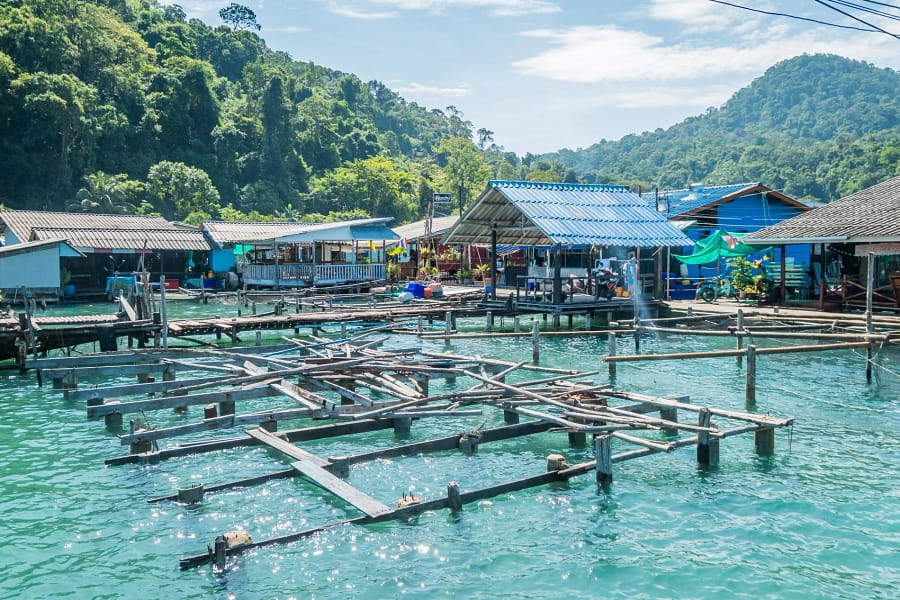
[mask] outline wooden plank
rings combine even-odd
[[[178,407],[250,399],[275,396],[279,393],[267,386],[253,389],[239,389],[189,395],[171,396],[111,404],[92,406],[87,406],[87,418],[95,418],[109,414],[118,413],[125,414],[151,410],[172,409]]]
[[[360,510],[370,517],[374,517],[391,512],[391,508],[366,494],[308,460],[300,460],[290,463],[297,471],[327,491],[339,497]]]
[[[129,320],[133,322],[137,320],[136,312],[125,297],[123,295],[119,295],[119,300],[122,308],[127,315]]]
[[[294,459],[307,462],[320,468],[331,464],[330,462],[304,450],[293,444],[264,430],[258,429],[250,429],[245,431],[250,437],[283,453]]]

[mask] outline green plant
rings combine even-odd
[[[726,264],[729,268],[733,286],[736,290],[748,292],[756,289],[756,282],[753,271],[753,264],[748,260],[742,257],[735,257],[727,260]]]

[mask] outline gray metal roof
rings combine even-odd
[[[207,221],[202,224],[201,229],[206,232],[212,241],[221,246],[227,244],[240,243],[245,242],[249,239],[269,239],[283,234],[287,232],[295,232],[299,230],[305,230],[316,224],[312,223],[304,224],[293,222],[237,222]]]
[[[694,243],[683,233],[667,221],[664,215],[656,211],[655,206],[623,186],[570,184],[511,181],[490,181],[488,187],[444,238],[443,243],[466,243],[487,244],[491,242],[491,230],[496,228],[498,244],[513,246],[544,246],[556,244],[619,246],[690,246]]]
[[[45,240],[26,242],[0,247],[0,256],[8,256],[32,252],[58,245],[60,246],[60,255],[67,257],[84,257],[84,254],[72,246],[64,239],[53,238]]]
[[[347,221],[326,223],[306,223],[212,222],[205,222],[202,227],[213,242],[220,247],[228,244],[241,243],[250,244],[259,243],[266,244],[279,242],[290,243],[308,243],[316,241],[392,240],[399,239],[392,230],[385,225],[392,217],[351,220]]]
[[[409,224],[393,227],[392,229],[398,236],[407,238],[411,242],[427,236],[426,227],[427,220],[423,219]],[[454,225],[458,222],[459,217],[455,215],[449,216],[435,217],[431,225],[431,235],[435,237],[439,237],[443,235]]]
[[[805,210],[809,208],[806,204],[802,203],[757,182],[758,183],[744,183],[715,186],[705,186],[699,183],[685,189],[659,191],[658,195],[662,205],[668,207],[664,210],[670,219],[694,215],[712,207],[753,193],[762,193],[780,200],[792,206]],[[643,198],[652,202],[657,202],[657,192],[648,192],[641,195]]]
[[[73,246],[83,251],[91,252],[96,249],[131,250],[139,251],[145,248],[150,251],[169,250],[210,250],[210,245],[200,230],[172,229],[151,229],[129,230],[111,229],[47,228],[32,228],[32,240],[66,239]]]
[[[161,230],[167,229],[172,230],[177,229],[174,225],[161,217],[153,216],[122,215],[42,211],[0,210],[0,221],[22,242],[32,239],[31,231],[36,228],[69,229]]]
[[[836,242],[845,241],[850,243],[865,242],[900,242],[900,176],[898,176],[777,224],[749,234],[742,239],[745,243],[762,244]]]

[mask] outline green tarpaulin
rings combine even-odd
[[[701,265],[715,262],[720,258],[730,258],[742,256],[768,248],[768,246],[755,246],[742,243],[739,238],[744,234],[732,234],[723,230],[716,230],[706,238],[697,242],[691,255],[671,255],[685,264]]]

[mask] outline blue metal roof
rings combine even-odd
[[[662,209],[671,218],[690,212],[707,205],[716,203],[724,198],[742,190],[762,185],[760,182],[751,182],[707,187],[700,184],[696,184],[687,189],[677,190],[668,190],[659,192],[660,203],[663,207],[668,201],[668,210]],[[656,193],[644,193],[642,197],[652,202],[656,202]]]
[[[537,246],[550,244],[622,246],[691,246],[691,240],[667,221],[664,215],[656,211],[654,205],[623,186],[511,181],[489,181],[489,187],[451,230],[446,239],[449,243],[486,243],[490,238],[491,229],[496,229],[499,244]]]

